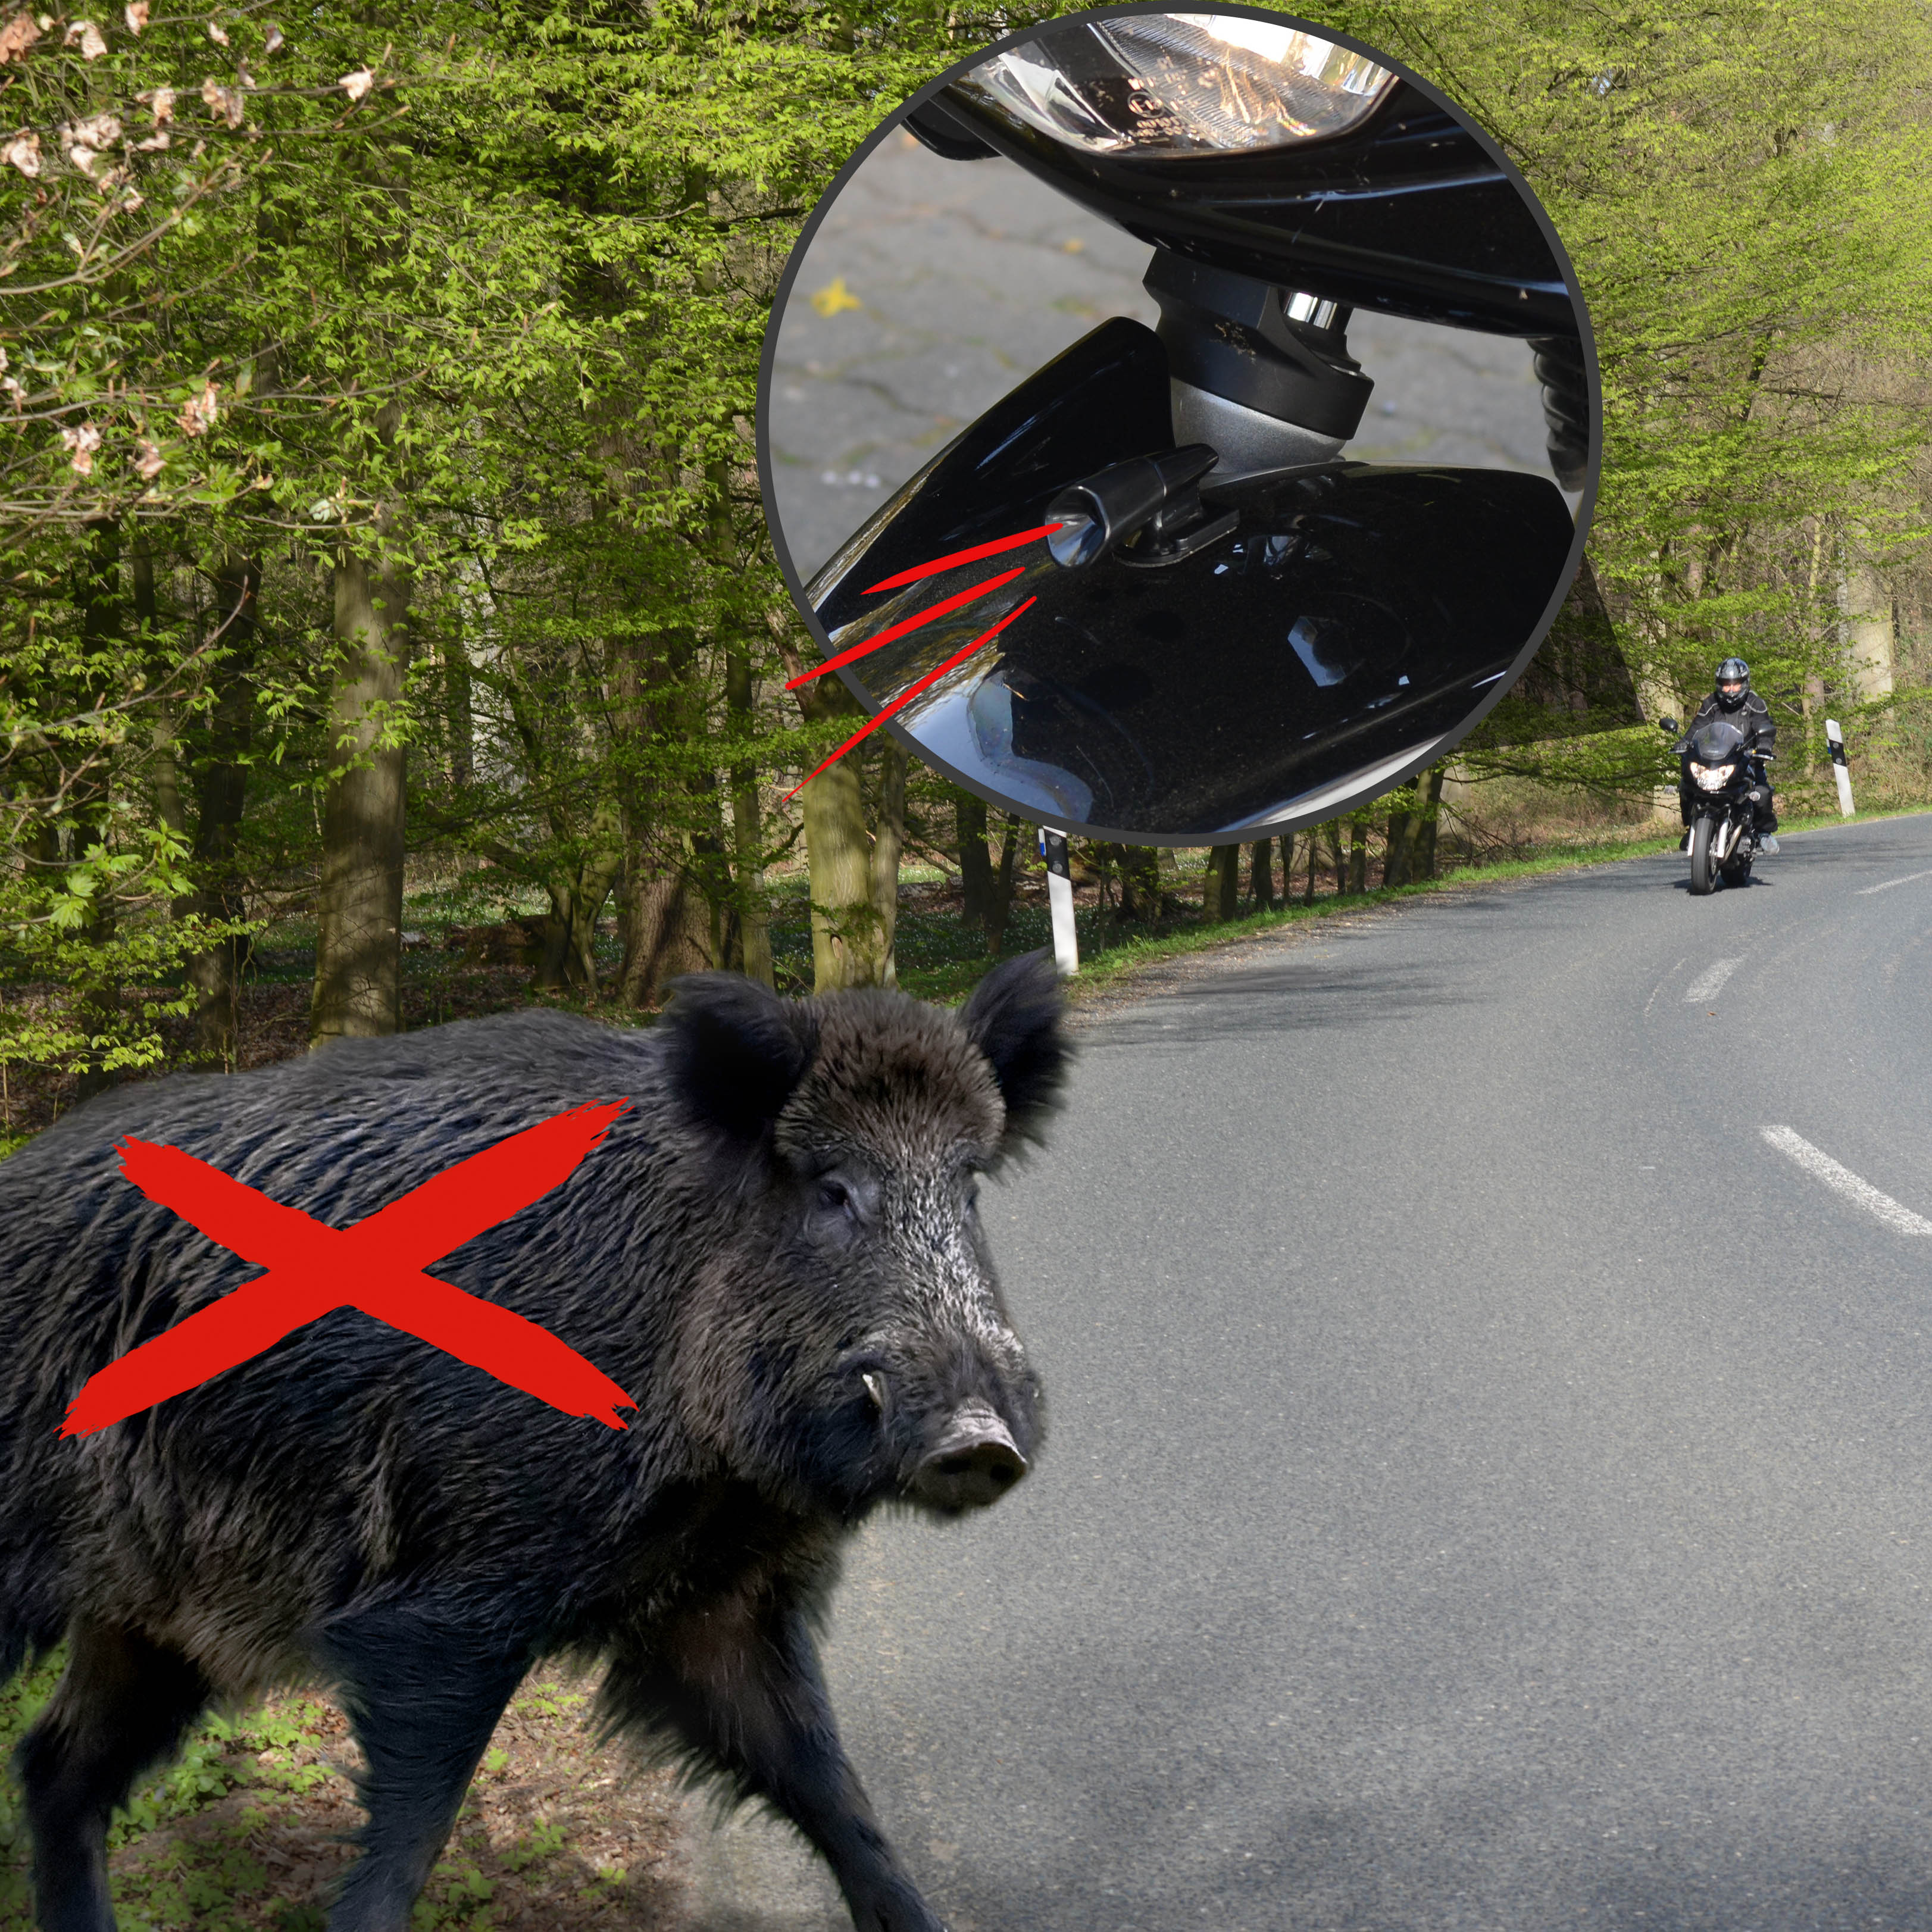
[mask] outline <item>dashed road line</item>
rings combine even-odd
[[[1919,880],[1932,878],[1932,871],[1923,871],[1877,884],[1868,888],[1859,889],[1857,896],[1866,896]]]
[[[1901,1205],[1806,1141],[1788,1126],[1776,1125],[1762,1127],[1761,1137],[1843,1197],[1866,1210],[1899,1234],[1910,1236],[1932,1236],[1932,1221]]]

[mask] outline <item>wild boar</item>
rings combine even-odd
[[[824,1856],[866,1932],[934,1932],[938,1923],[886,1844],[837,1736],[814,1647],[845,1539],[881,1503],[952,1514],[993,1502],[1024,1474],[1042,1436],[1041,1395],[1005,1312],[974,1206],[975,1178],[1041,1133],[1069,1059],[1052,965],[1037,954],[997,967],[957,1016],[882,991],[792,1002],[728,974],[686,980],[658,1027],[631,1033],[554,1012],[520,1012],[358,1042],[237,1076],[180,1076],[100,1096],[0,1166],[0,1671],[65,1638],[66,1675],[17,1754],[46,1932],[112,1932],[104,1838],[111,1810],[208,1703],[301,1681],[334,1686],[364,1754],[363,1850],[333,1907],[330,1932],[402,1932],[500,1713],[534,1660],[560,1654],[604,1664],[597,1717],[788,1817]],[[338,1308],[196,1388],[91,1434],[61,1436],[66,1408],[94,1372],[249,1279],[251,1266],[131,1186],[116,1166],[124,1136],[178,1148],[328,1226],[345,1228],[461,1159],[573,1106],[623,1098],[632,1104],[563,1185],[435,1263],[435,1275],[540,1323],[634,1398],[626,1427],[566,1414],[360,1312]]]

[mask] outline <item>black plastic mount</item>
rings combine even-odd
[[[1198,262],[1157,247],[1143,282],[1162,310],[1156,332],[1166,350],[1171,372],[1177,380],[1262,413],[1346,441],[1358,430],[1373,384],[1347,353],[1345,308],[1328,328],[1290,319],[1283,304],[1288,292],[1276,285]]]
[[[1202,503],[1199,479],[1217,462],[1216,452],[1210,446],[1198,443],[1117,463],[1061,490],[1048,505],[1047,517],[1060,526],[1048,538],[1049,553],[1062,568],[1082,569],[1112,551],[1119,562],[1138,567],[1160,568],[1176,562],[1234,531],[1239,520],[1236,512],[1210,512]]]

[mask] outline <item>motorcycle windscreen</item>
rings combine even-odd
[[[1204,838],[1324,815],[1373,794],[1460,735],[1522,655],[1564,576],[1576,532],[1561,494],[1546,479],[1516,472],[1332,463],[1280,471],[1205,493],[1212,513],[1235,512],[1234,527],[1180,561],[1153,568],[1110,554],[1079,570],[1054,563],[1043,538],[928,573],[920,566],[1040,526],[1060,489],[1114,463],[1170,448],[1165,352],[1150,330],[1122,319],[1106,323],[1005,398],[911,482],[826,566],[808,593],[836,653],[896,632],[851,667],[874,709],[896,700],[1016,610],[1021,614],[896,715],[931,760],[1022,814],[1093,836]]]
[[[1744,735],[1739,727],[1723,720],[1712,720],[1697,729],[1691,738],[1691,754],[1696,761],[1708,767],[1722,765],[1736,758],[1744,742]]]

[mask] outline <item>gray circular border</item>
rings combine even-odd
[[[1576,512],[1575,538],[1551,598],[1510,669],[1451,737],[1436,741],[1415,764],[1338,804],[1241,829],[1240,844],[1324,824],[1396,789],[1454,750],[1512,689],[1549,634],[1581,567],[1600,487],[1604,440],[1600,374],[1591,317],[1570,258],[1544,206],[1498,142],[1437,88],[1387,54],[1351,35],[1292,14],[1208,0],[1208,10],[1299,29],[1356,51],[1395,73],[1457,122],[1504,174],[1529,210],[1564,278],[1584,350],[1592,434],[1588,474]],[[758,473],[766,526],[782,577],[807,630],[827,657],[837,654],[809,606],[772,506],[776,500],[768,426],[780,321],[818,226],[866,159],[919,106],[959,76],[1009,46],[1024,44],[1047,29],[1089,19],[1175,10],[1176,0],[1133,0],[1133,3],[1049,16],[964,57],[892,110],[840,169],[808,217],[778,280],[761,352],[754,424]],[[974,795],[1024,823],[1044,824],[1018,802],[933,756],[911,731],[890,719],[881,727],[908,753]],[[1214,842],[1214,835],[1197,832],[1166,835],[1071,824],[1056,828],[1071,837],[1130,845],[1187,848]],[[869,717],[877,711],[851,668],[836,674]]]

